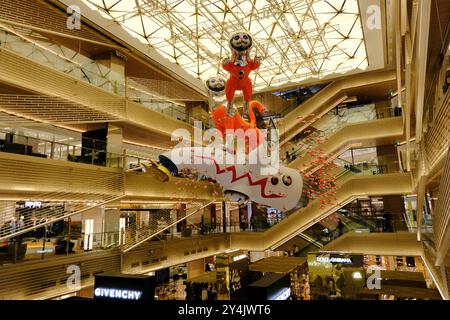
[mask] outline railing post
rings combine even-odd
[[[70,237],[71,233],[71,217],[68,217],[68,232],[67,241],[66,252],[66,256],[70,255],[69,254],[70,244],[71,235]]]
[[[14,252],[13,263],[16,263],[17,261],[17,242],[15,238],[13,238],[14,248]]]
[[[54,159],[54,143],[52,140],[51,144],[50,159]]]
[[[45,259],[44,258],[45,251],[46,237],[46,226],[43,226],[44,230],[43,244],[42,249],[42,253],[41,260]]]
[[[28,154],[29,137],[27,135],[26,140],[25,156],[26,155]]]

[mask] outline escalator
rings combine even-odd
[[[396,80],[395,72],[389,71],[385,72],[373,73],[369,75],[364,74],[346,78],[341,80],[336,80],[328,85],[316,94],[285,115],[284,120],[284,126],[280,128],[281,138],[281,145],[288,142],[299,133],[330,110],[343,102],[349,97],[355,95],[357,90],[363,87],[375,86],[384,83],[392,83]]]
[[[396,173],[392,174],[370,175],[364,175],[346,174],[338,184],[336,191],[334,203],[330,205],[323,206],[319,198],[313,200],[305,207],[299,209],[266,231],[259,233],[240,232],[231,234],[231,248],[237,248],[258,251],[262,251],[271,248],[275,248],[308,228],[353,200],[359,197],[374,195],[381,196],[379,195],[407,194],[413,192],[411,181],[411,177],[409,173]]]
[[[181,211],[177,210],[173,210],[175,207],[171,209],[164,209],[152,214],[152,219],[147,225],[137,226],[136,224],[130,225],[124,230],[123,242],[121,248],[122,252],[126,253],[141,244],[157,236],[198,212],[212,204],[214,202],[209,202],[205,204],[199,204],[192,208]]]
[[[325,251],[341,251],[359,253],[363,253],[369,255],[411,256],[423,256],[424,252],[422,242],[418,241],[415,233],[406,231],[390,232],[380,232],[362,233],[355,230],[346,233],[334,240],[330,242],[321,249]]]
[[[371,232],[373,232],[377,230],[379,226],[376,221],[375,218],[362,217],[357,215],[349,214],[344,215],[338,212],[336,213],[341,215],[341,216],[346,218],[352,223],[359,226],[359,228],[366,229]]]
[[[45,294],[49,296],[65,294],[69,291],[65,285],[65,280],[58,286],[58,279],[66,279],[65,270],[61,269],[56,278],[53,270],[60,267],[61,263],[73,264],[82,263],[92,265],[92,269],[83,269],[87,279],[81,285],[92,285],[95,273],[104,270],[117,272],[121,270],[127,273],[143,273],[170,266],[236,249],[255,251],[263,251],[270,248],[276,248],[303,232],[359,195],[402,194],[412,192],[411,179],[410,174],[357,175],[352,173],[344,174],[338,186],[335,205],[321,208],[320,203],[317,199],[310,201],[307,207],[298,210],[271,228],[263,232],[243,232],[214,234],[198,237],[183,237],[171,240],[166,239],[161,241],[146,241],[147,237],[141,237],[136,246],[123,254],[123,261],[120,257],[120,250],[115,249],[71,256],[63,256],[44,262],[40,260],[33,261],[15,266],[5,266],[0,268],[0,279],[5,279],[14,275],[21,279],[17,286],[27,287],[27,292],[15,290],[16,286],[11,281],[0,293],[3,297],[18,298],[40,296],[44,294],[39,288],[51,280],[56,284],[46,289]],[[334,241],[328,242],[323,248],[318,242],[310,245],[310,250],[346,249],[361,252],[385,252],[398,254],[398,250],[403,250],[402,254],[414,255],[418,250],[416,245],[409,236],[391,234],[382,239],[378,238],[371,242],[364,239],[377,233],[365,233],[363,238],[355,238],[354,232],[347,232]],[[39,275],[45,270],[49,272],[47,278],[43,278]],[[351,239],[343,242],[341,239]],[[158,230],[164,230],[167,226]]]
[[[313,168],[318,168],[320,164],[337,156],[354,146],[365,147],[376,145],[379,143],[386,144],[392,144],[402,136],[403,132],[403,121],[401,117],[395,117],[393,118],[379,119],[358,123],[349,124],[341,128],[325,139],[324,137],[318,138],[316,143],[305,147],[297,151],[295,159],[289,163],[289,167],[298,169],[304,171]]]
[[[283,118],[288,114],[301,105],[325,88],[329,83],[325,84],[321,84],[307,87],[300,87],[293,89],[287,90],[280,92],[275,92],[274,95],[282,98],[283,99],[291,101],[291,103],[281,111],[277,116]]]
[[[122,172],[115,169],[103,168],[87,165],[74,164],[58,160],[42,159],[20,155],[0,153],[0,192],[4,195],[8,195],[13,199],[23,199],[22,204],[14,202],[1,208],[0,213],[0,240],[5,240],[37,230],[70,217],[121,199],[125,196],[125,178]]]
[[[298,235],[304,239],[308,240],[309,244],[303,248],[300,252],[301,255],[306,255],[308,252],[320,250],[329,243],[337,239],[347,233],[354,231],[363,233],[374,232],[377,230],[376,225],[370,220],[364,217],[357,217],[353,215],[346,215],[338,211],[326,217]]]

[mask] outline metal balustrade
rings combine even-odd
[[[348,181],[353,178],[359,176],[371,176],[376,175],[387,174],[386,166],[378,165],[359,164],[351,166],[353,167],[343,166],[338,165],[337,168],[333,169],[330,164],[326,170],[335,170],[335,174],[333,176],[332,183],[336,185],[337,190]],[[304,189],[310,187],[314,190],[311,196],[308,200],[307,206],[302,209],[306,209],[310,206],[314,206],[322,200],[321,195],[323,191],[315,189],[314,185],[308,186],[308,182],[304,180]],[[285,213],[286,217],[291,215],[298,211],[298,210],[302,208],[295,208]],[[320,176],[316,174],[312,174],[318,179],[320,179]],[[281,221],[277,221],[275,224],[280,223],[283,219]],[[332,193],[329,197],[333,197]]]
[[[450,148],[448,148],[446,160],[442,176],[441,177],[439,185],[438,198],[433,216],[434,243],[437,251],[437,262],[441,262],[444,260],[449,248],[450,244],[448,239],[450,227]]]
[[[0,125],[5,126],[15,126],[35,124],[37,120],[40,122],[58,124],[86,123],[101,122],[113,122],[119,119],[117,116],[123,113],[123,102],[113,100],[102,99],[101,104],[108,103],[108,113],[98,111],[90,107],[95,105],[98,101],[95,99],[86,100],[84,104],[77,103],[69,100],[57,97],[37,95],[0,94]]]
[[[202,210],[212,204],[214,202],[210,202],[206,204],[199,204],[192,208],[182,210],[177,210],[177,205],[169,209],[163,209],[151,214],[149,223],[140,225],[136,223],[131,224],[121,231],[122,235],[121,240],[121,249],[123,252],[127,252],[176,225],[178,223],[186,219]]]
[[[131,77],[127,77],[127,98],[140,103],[146,107],[182,121],[186,121],[187,118],[186,113],[185,106],[170,100],[166,97],[159,95],[155,92],[161,91],[161,86],[157,80],[145,79]],[[156,82],[156,84],[152,83]]]
[[[438,200],[435,209],[432,222],[433,226],[434,241],[437,254],[435,263],[441,264],[444,260],[450,245],[448,240],[448,236],[450,220],[450,174],[450,155],[449,151],[450,147],[450,90],[447,90],[443,94],[439,85],[436,89],[437,98],[433,107],[430,107],[430,117],[435,117],[430,120],[427,132],[425,132],[423,138],[417,146],[417,160],[415,172],[416,181],[420,187],[420,182],[424,183],[422,178],[434,170],[437,165],[443,161],[444,165],[443,172],[439,184]]]
[[[35,103],[36,99],[26,97],[27,102],[7,102],[9,113],[32,118],[47,122],[71,123],[119,121],[117,117],[125,117],[125,100],[135,101],[146,107],[175,119],[193,124],[193,119],[187,117],[184,105],[170,100],[169,96],[176,96],[180,99],[185,99],[190,97],[194,100],[199,100],[199,96],[195,96],[188,90],[184,90],[178,87],[175,93],[173,90],[174,82],[127,77],[69,48],[53,42],[42,35],[37,38],[34,32],[25,28],[17,28],[0,23],[0,49],[6,54],[14,54],[43,66],[63,73],[71,78],[107,91],[108,93],[99,91],[97,95],[90,90],[91,95],[87,98],[88,92],[77,95],[73,93],[68,95],[65,88],[53,89],[51,93],[72,101],[66,101],[61,98],[40,96],[41,104]],[[14,124],[13,119],[0,115],[0,123]],[[14,67],[23,69],[25,65],[16,64]],[[14,62],[3,59],[5,63],[11,64]],[[168,96],[161,95],[161,91],[168,93]],[[33,70],[27,78],[32,79]],[[93,109],[97,106],[103,112]],[[37,83],[42,80],[36,78]],[[0,103],[0,111],[2,108],[2,103]],[[17,121],[25,119],[14,119]],[[10,101],[10,97],[5,97]]]
[[[91,148],[49,140],[22,135],[0,130],[0,152],[20,154],[50,159],[61,160],[80,163],[102,166],[113,168],[121,168],[125,169],[140,168],[142,163],[151,160],[158,161],[158,157],[161,152],[160,150],[140,151],[124,149],[122,154],[107,152],[101,149],[105,143],[104,141],[88,138],[83,138],[83,140],[88,139],[90,144],[94,146],[98,144],[100,148]],[[5,145],[7,134],[9,139],[18,143],[12,143],[16,148],[8,149]]]
[[[373,110],[368,110],[362,111],[360,107],[356,107],[347,110],[342,114],[337,114],[333,116],[334,123],[325,130],[319,130],[315,131],[304,138],[298,143],[293,152],[289,152],[290,159],[287,159],[288,163],[294,160],[295,158],[304,156],[307,151],[316,148],[328,138],[340,129],[349,124],[354,124],[372,120],[393,117],[399,117],[402,113],[400,108],[391,107],[380,109],[373,108]],[[365,119],[361,121],[361,117]],[[360,117],[357,115],[363,115]]]
[[[75,81],[68,75],[54,70],[6,49],[0,48],[0,69],[1,67],[0,79],[9,84],[34,92],[39,92],[39,95],[13,95],[5,96],[14,100],[13,102],[4,101],[0,107],[1,111],[20,117],[39,122],[41,112],[43,118],[50,121],[60,106],[66,108],[60,111],[73,117],[64,119],[64,115],[59,115],[59,121],[75,123],[78,119],[70,108],[70,102],[81,114],[81,120],[86,122],[104,118],[115,121],[126,116],[125,111],[126,101],[124,97],[118,96],[81,81]],[[23,100],[16,100],[15,96],[19,97]],[[50,104],[47,111],[46,104]],[[38,99],[43,99],[40,104]]]
[[[387,232],[389,231],[384,231],[382,227],[377,225],[377,223],[371,218],[362,216],[354,217],[350,215],[344,215],[338,212],[335,212],[334,215],[342,221],[343,225],[342,229],[328,230],[326,233],[324,230],[326,226],[321,226],[319,227],[315,225],[302,232],[300,236],[314,244],[318,244],[321,248],[322,247],[335,240],[346,233],[355,231],[359,233],[370,232]],[[319,225],[322,222],[318,222]]]
[[[119,199],[124,196],[124,172],[101,172],[94,170],[84,170],[51,164],[42,164],[37,168],[36,163],[5,158],[0,158],[0,190],[7,190],[4,194],[11,194],[13,200],[18,196],[24,203],[23,208],[16,207],[15,200],[12,205],[4,205],[0,211],[0,240],[11,238],[28,232],[74,215]]]
[[[127,167],[127,163],[141,162],[139,161],[148,159],[137,156],[107,152],[101,148],[105,148],[105,142],[98,140],[89,138],[90,144],[94,146],[99,144],[99,148],[89,148],[78,145],[74,145],[16,134],[0,130],[0,151],[10,153],[20,154],[44,158],[82,163],[109,167],[114,168],[120,168]],[[7,137],[15,142],[5,142]]]
[[[75,78],[122,96],[125,96],[125,83],[123,76],[107,67],[67,47],[53,43],[43,37],[38,38],[34,37],[30,37],[33,31],[22,28],[16,30],[14,27],[0,24],[0,47],[10,50],[17,54],[51,68],[62,72]]]
[[[428,169],[431,170],[445,155],[450,145],[450,89],[443,98],[441,107],[439,108],[438,112],[429,127],[428,132],[425,133],[424,140],[424,153],[428,165]]]

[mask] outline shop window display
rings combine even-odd
[[[307,273],[307,268],[300,268],[291,272],[291,296],[292,300],[311,300],[310,289],[309,277]]]
[[[363,255],[329,254],[311,253],[308,256],[308,267],[310,282],[310,295],[313,300],[348,299],[355,299],[361,292],[365,282],[364,276],[363,259]],[[354,277],[355,273],[361,277]]]

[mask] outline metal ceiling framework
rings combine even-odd
[[[365,70],[368,66],[368,62],[358,4],[358,0],[294,0],[290,1],[272,0],[170,0],[162,1],[140,0],[83,0],[83,2],[106,18],[118,23],[133,36],[142,42],[150,45],[169,60],[180,65],[193,76],[202,79],[223,72],[220,67],[222,59],[230,54],[228,43],[229,36],[236,30],[246,30],[254,36],[255,43],[252,53],[263,57],[262,66],[253,74],[254,90],[300,82],[309,79],[320,79],[326,76],[345,73],[357,70]]]

